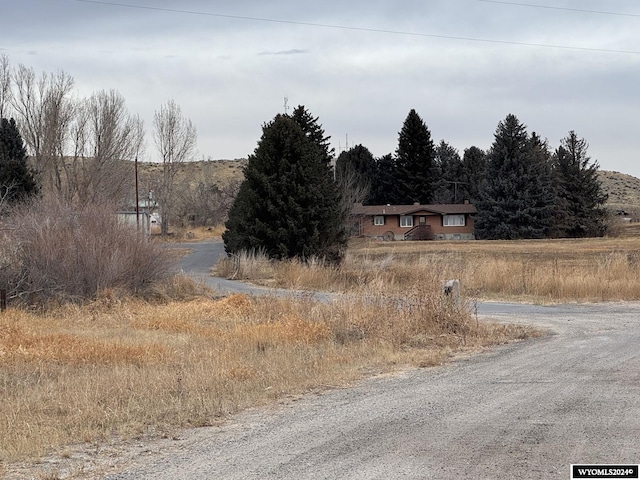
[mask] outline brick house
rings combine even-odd
[[[469,203],[461,204],[423,205],[417,203],[412,205],[383,205],[367,206],[357,203],[353,207],[350,219],[353,236],[391,240],[470,240],[475,239],[473,214],[477,212],[475,206]]]

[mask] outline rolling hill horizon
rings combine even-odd
[[[640,179],[631,175],[615,171],[605,170],[599,170],[599,177],[603,190],[608,196],[607,207],[613,210],[624,210],[640,219]],[[222,159],[220,160],[204,160],[182,164],[182,175],[184,179],[196,180],[205,176],[213,183],[220,184],[230,181],[243,181],[243,168],[248,159],[238,159],[232,160]],[[139,164],[142,171],[150,173],[157,169],[161,169],[161,164],[146,162]]]

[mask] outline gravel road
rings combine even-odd
[[[444,367],[410,370],[401,374],[370,379],[348,388],[334,390],[243,413],[219,427],[195,429],[183,433],[178,439],[157,442],[132,460],[129,470],[104,477],[111,480],[136,479],[422,479],[570,479],[569,466],[573,463],[640,463],[640,303],[568,305],[549,307],[485,303],[478,306],[481,317],[536,325],[551,331],[546,337],[500,347],[488,353],[461,359]],[[207,275],[206,262],[194,260],[201,250],[208,258],[220,244],[198,244],[192,257],[185,258],[182,267],[196,275]]]

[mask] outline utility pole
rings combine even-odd
[[[446,181],[446,182],[454,185],[454,203],[457,203],[457,190],[458,184],[468,184],[468,182],[454,181]]]
[[[137,153],[134,161],[135,177],[135,200],[136,204],[135,206],[137,231],[140,231],[139,203],[139,199],[138,176],[138,157]]]

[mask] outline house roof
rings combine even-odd
[[[402,215],[419,214],[419,213],[447,215],[454,214],[473,214],[477,212],[476,207],[471,204],[446,204],[424,205],[420,204],[406,205],[375,205],[367,206],[357,203],[353,205],[352,214],[357,215],[371,216],[376,215]]]

